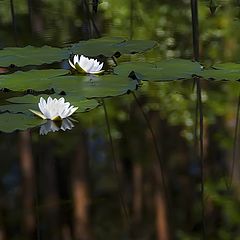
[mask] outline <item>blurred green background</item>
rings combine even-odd
[[[196,117],[196,92],[192,80],[164,83],[146,83],[137,93],[105,100],[106,112],[102,106],[88,113],[81,114],[79,122],[72,131],[51,133],[46,136],[39,136],[39,128],[10,134],[1,133],[0,144],[0,240],[13,239],[33,239],[70,240],[107,239],[166,240],[171,239],[188,240],[203,239],[203,223],[205,227],[205,239],[236,240],[240,239],[240,202],[239,145],[237,117],[238,96],[239,92],[239,82],[201,81],[204,119],[204,156],[205,189],[203,204],[201,193],[201,166],[196,149],[198,140],[195,133]],[[33,45],[38,46],[48,45],[61,47],[74,42],[102,36],[121,36],[131,39],[148,39],[155,40],[159,43],[158,47],[144,54],[126,55],[120,57],[119,61],[154,61],[172,58],[193,59],[191,14],[190,1],[186,0],[104,0],[100,1],[74,0],[0,0],[0,47]],[[240,14],[240,2],[236,0],[212,1],[199,1],[200,51],[200,62],[207,67],[220,62],[239,62]],[[161,174],[164,173],[165,184],[162,181]],[[206,216],[202,217],[202,207]]]

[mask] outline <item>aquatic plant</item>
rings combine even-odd
[[[89,58],[82,55],[79,58],[79,55],[74,55],[73,60],[73,62],[72,63],[70,59],[68,60],[71,67],[81,73],[99,74],[100,74],[105,71],[101,68],[103,68],[103,63],[101,63],[96,59]]]
[[[72,115],[78,108],[79,107],[70,106],[72,105],[68,102],[65,102],[65,99],[62,97],[59,99],[54,98],[53,100],[49,95],[47,101],[42,97],[41,96],[40,101],[38,104],[39,108],[41,112],[30,109],[31,113],[32,112],[43,119],[47,119],[55,121],[58,121],[66,118]]]

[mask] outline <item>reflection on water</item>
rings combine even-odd
[[[136,94],[136,98],[131,94],[120,97],[105,99],[105,106],[108,113],[107,117],[102,106],[88,113],[80,114],[76,124],[67,119],[59,125],[49,121],[38,129],[8,134],[1,133],[0,144],[0,240],[15,239],[39,239],[64,240],[77,239],[81,240],[96,239],[131,239],[144,240],[151,239],[166,240],[170,239],[191,240],[203,239],[203,224],[206,228],[206,239],[235,240],[239,239],[240,212],[239,195],[239,143],[236,114],[238,103],[239,83],[202,81],[203,89],[202,96],[204,120],[204,155],[205,191],[204,202],[201,202],[201,165],[196,153],[197,140],[195,135],[196,111],[196,94],[193,88],[193,80],[181,82],[144,84]],[[0,30],[1,34],[0,47],[14,46],[16,41],[20,46],[30,44],[39,45],[48,44],[62,46],[66,43],[98,36],[98,34],[127,36],[134,39],[153,39],[159,41],[159,48],[144,55],[122,56],[119,61],[129,60],[146,61],[169,57],[181,57],[192,58],[190,5],[188,1],[181,0],[165,1],[150,0],[132,1],[125,0],[121,1],[111,0],[100,2],[97,13],[91,13],[92,5],[85,1],[70,0],[34,1],[12,1],[16,16],[11,15],[10,1],[0,1]],[[220,61],[239,61],[239,33],[238,29],[239,9],[236,5],[237,1],[224,0],[213,16],[208,7],[209,1],[199,1],[200,33],[200,60],[207,65]],[[233,152],[234,129],[236,147]],[[112,142],[108,139],[108,130],[110,130]],[[201,215],[204,207],[205,216]]]
[[[41,135],[46,135],[50,132],[56,132],[60,130],[64,131],[69,130],[71,130],[74,126],[74,125],[71,120],[67,118],[60,121],[54,121],[48,120],[45,124],[41,125],[39,133]]]

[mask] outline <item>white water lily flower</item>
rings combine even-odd
[[[33,110],[30,109],[31,113],[32,112],[43,119],[48,119],[56,121],[61,120],[70,116],[79,108],[77,107],[71,106],[69,102],[65,102],[65,99],[62,97],[59,99],[54,98],[53,100],[49,95],[47,101],[42,97],[41,96],[40,101],[38,104],[39,108],[41,112],[40,112]]]
[[[105,71],[103,69],[103,63],[101,63],[96,59],[89,58],[82,55],[81,55],[79,59],[79,55],[74,55],[73,61],[72,63],[70,59],[68,60],[71,67],[78,71],[82,73],[99,74]]]

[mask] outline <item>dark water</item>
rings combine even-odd
[[[236,240],[240,239],[239,164],[239,142],[236,122],[239,88],[239,83],[202,81],[203,121],[203,152],[204,166],[202,165],[197,151],[199,143],[196,133],[196,93],[192,80],[188,81],[145,85],[139,92],[105,100],[105,111],[103,106],[83,115],[72,131],[50,133],[46,136],[39,136],[39,128],[10,134],[0,133],[0,240],[15,239],[31,239],[72,240],[105,239],[109,240],[128,239],[146,240],[151,239],[166,240],[170,239],[189,240],[205,239]],[[1,0],[0,5],[0,47],[33,45],[40,46],[46,44],[56,46],[64,46],[69,43],[100,36],[122,36],[135,39],[151,39],[159,42],[159,49],[134,56],[124,56],[119,60],[155,61],[161,59],[177,57],[193,59],[190,2],[182,0],[169,1],[131,0],[105,0],[99,3],[97,14],[92,11],[93,4],[84,1],[68,0],[14,1]],[[209,8],[210,1],[200,1],[199,6],[200,34],[200,61],[207,66],[217,62],[239,61],[239,28],[240,6],[239,1],[216,1],[216,12],[212,14]]]

